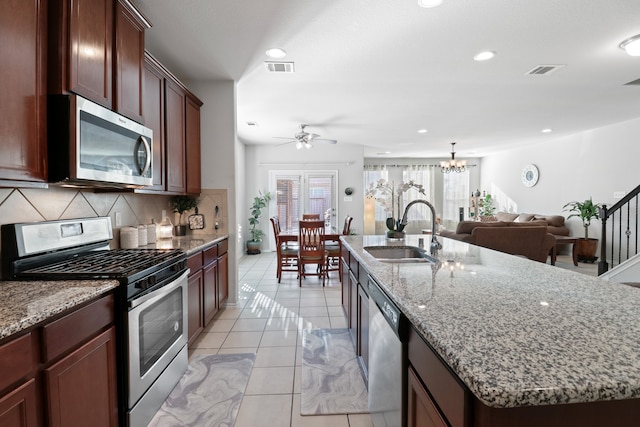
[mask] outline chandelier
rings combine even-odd
[[[466,160],[455,160],[455,154],[454,147],[456,143],[452,142],[451,160],[447,161],[441,161],[440,164],[442,173],[458,172],[459,173],[467,171],[466,164]]]

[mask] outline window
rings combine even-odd
[[[461,173],[451,173],[443,174],[443,205],[442,220],[445,227],[454,229],[460,220],[460,209],[463,209],[463,217],[466,217],[469,206],[470,195],[469,182],[469,170]]]

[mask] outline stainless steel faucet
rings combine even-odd
[[[411,202],[407,205],[404,211],[401,222],[402,226],[406,226],[408,222],[407,217],[408,210],[414,205],[418,203],[422,203],[427,205],[431,211],[432,217],[432,236],[430,246],[430,252],[432,255],[436,255],[439,249],[443,249],[441,243],[437,240],[436,235],[437,227],[436,218],[436,214],[435,209],[432,204],[427,201],[422,199],[418,199]]]

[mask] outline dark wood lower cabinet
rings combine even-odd
[[[203,323],[203,307],[202,303],[203,295],[203,274],[201,269],[190,275],[188,279],[188,344],[191,345],[202,331],[204,326]]]
[[[444,420],[438,411],[434,403],[424,387],[418,378],[413,368],[409,367],[408,376],[408,386],[407,427],[448,427],[448,425]]]
[[[218,294],[217,290],[218,274],[218,265],[217,260],[215,260],[203,268],[203,315],[204,319],[203,326],[210,322],[218,311]]]
[[[358,324],[357,331],[359,352],[358,352],[365,375],[368,379],[369,355],[369,297],[362,284],[358,284],[357,294],[358,308],[357,313]]]
[[[35,427],[40,425],[38,414],[38,399],[35,379],[33,378],[9,393],[0,399],[0,426],[7,427]]]
[[[219,256],[218,261],[218,303],[219,307],[227,301],[229,294],[228,277],[229,273],[228,260],[228,253],[225,253]]]
[[[118,426],[115,332],[115,327],[110,328],[45,370],[48,420],[51,427],[58,427],[77,426],[114,427]]]

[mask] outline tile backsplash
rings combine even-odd
[[[114,238],[111,244],[112,248],[119,247],[119,226],[129,226],[149,223],[153,220],[160,223],[163,209],[175,225],[176,220],[171,208],[171,196],[161,195],[129,193],[105,193],[59,187],[51,187],[46,189],[0,188],[0,224],[80,218],[102,216],[110,216],[114,230]],[[228,234],[227,190],[203,189],[199,198],[198,211],[205,216],[205,230],[189,230],[188,233],[199,234]],[[219,227],[215,230],[215,206],[219,207],[218,223]],[[122,224],[116,227],[116,212],[119,216]],[[183,215],[183,221],[187,220],[188,215],[195,212],[191,211]]]

